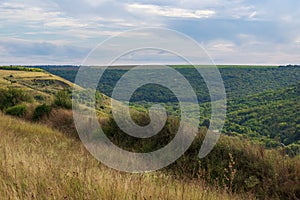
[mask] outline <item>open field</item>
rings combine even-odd
[[[206,199],[251,199],[251,196],[246,195],[235,195],[226,193],[223,189],[219,189],[208,186],[204,180],[176,180],[171,177],[159,172],[144,174],[128,174],[115,171],[104,166],[97,161],[87,152],[79,141],[67,137],[57,131],[52,130],[45,126],[30,123],[19,120],[0,114],[0,133],[1,137],[0,144],[0,197],[7,199],[112,199]]]
[[[39,99],[42,98],[44,102],[49,102],[53,99],[53,95],[59,91],[65,88],[71,88],[75,86],[74,84],[58,76],[45,72],[26,71],[18,70],[8,70],[0,69],[0,88],[14,88],[21,89],[30,93],[31,97]]]
[[[57,83],[59,86],[59,84],[64,85],[71,87],[74,85],[74,84],[58,76],[44,72],[36,72],[26,71],[10,70],[6,70],[0,69],[0,76],[1,86],[5,87],[9,86],[13,84],[16,86],[20,87],[24,86],[25,83],[29,84],[29,82],[34,81],[38,81],[42,82],[53,81]]]

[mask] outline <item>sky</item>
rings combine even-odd
[[[132,29],[151,27],[165,28],[177,31],[187,35],[197,41],[207,52],[216,64],[261,64],[265,65],[280,64],[300,64],[300,0],[221,0],[167,0],[163,1],[153,0],[122,0],[28,0],[24,1],[8,0],[0,0],[0,65],[19,64],[29,65],[38,64],[72,64],[77,65],[81,64],[91,50],[98,44],[111,37]]]

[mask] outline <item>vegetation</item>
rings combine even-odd
[[[44,72],[44,70],[40,68],[32,67],[15,66],[0,66],[0,70],[15,70],[20,71],[35,72]]]
[[[300,81],[300,67],[256,67],[234,66],[230,67],[230,66],[223,67],[221,66],[219,70],[222,76],[226,90],[227,96],[230,99],[239,99],[253,94],[265,92],[272,90],[282,89],[290,85]],[[166,103],[173,102],[177,102],[177,100],[172,92],[165,88],[154,85],[146,85],[135,92],[135,93],[131,99],[131,101],[136,103],[144,101],[151,102],[161,102]],[[210,101],[210,97],[207,88],[203,79],[194,68],[187,66],[175,67],[176,70],[186,77],[193,87],[198,97],[198,101],[201,103]],[[119,67],[117,68],[109,69],[104,72],[98,87],[99,91],[107,96],[111,96],[114,87],[117,82],[129,69]],[[54,66],[39,66],[48,71],[62,77],[74,83],[74,81],[79,68],[75,66],[62,67]],[[84,86],[84,82],[80,84]]]
[[[4,88],[0,88],[0,109],[3,110],[9,107],[11,107],[23,102],[28,102],[32,101],[32,97],[27,93],[20,89],[17,89],[9,87],[9,88],[2,89]]]
[[[5,108],[5,113],[9,115],[20,117],[22,117],[26,114],[27,108],[25,105],[17,105],[15,106],[10,107],[6,109]]]
[[[203,127],[200,131],[198,136],[189,149],[180,159],[163,171],[168,174],[179,179],[188,179],[193,180],[199,178],[207,183],[216,187],[222,188],[229,192],[236,192],[241,194],[250,193],[254,194],[259,199],[279,198],[284,199],[294,199],[300,195],[300,170],[297,168],[300,167],[300,162],[299,158],[289,158],[286,154],[284,148],[268,150],[262,145],[254,144],[242,138],[234,137],[222,136],[218,143],[207,157],[199,160],[198,155],[203,139],[206,133],[207,129]],[[161,148],[166,145],[172,140],[179,125],[178,120],[169,118],[167,124],[161,132],[154,136],[148,139],[140,139],[129,136],[120,130],[113,120],[109,123],[105,129],[105,133],[113,143],[122,148],[132,152],[150,152]],[[135,115],[132,116],[138,124],[147,123],[143,114],[138,117]],[[94,139],[98,139],[95,134]]]
[[[7,196],[18,195],[23,199],[33,194],[35,198],[45,198],[50,195],[58,198],[62,197],[75,198],[89,198],[104,197],[109,187],[109,195],[114,195],[116,199],[125,198],[131,199],[133,194],[125,192],[124,183],[128,183],[134,191],[134,185],[147,184],[143,190],[139,193],[137,198],[142,198],[149,195],[164,199],[176,198],[172,195],[179,195],[189,199],[201,199],[198,195],[204,195],[202,199],[246,198],[239,195],[245,195],[262,199],[269,198],[294,199],[300,194],[299,182],[300,172],[300,163],[298,159],[286,157],[284,153],[276,150],[266,150],[263,146],[252,145],[244,140],[223,136],[220,141],[208,157],[199,160],[197,156],[202,139],[202,134],[196,139],[191,147],[182,157],[169,167],[159,172],[141,175],[123,174],[106,168],[92,158],[76,140],[69,138],[58,132],[52,131],[43,126],[23,122],[1,115],[1,133],[5,133],[2,137],[6,145],[2,166],[2,172],[11,173],[11,176],[6,175],[1,179],[4,186],[0,187],[0,191]],[[113,142],[122,147],[132,143],[131,150],[146,151],[169,141],[171,132],[177,125],[176,121],[169,121],[169,126],[151,141],[140,141],[136,139],[129,139],[117,129],[108,130],[107,134]],[[158,187],[165,186],[160,193],[154,193],[155,188]],[[33,146],[30,142],[34,139],[39,142]],[[145,192],[145,188],[153,188],[153,191]],[[181,191],[180,187],[188,187],[189,189]],[[109,131],[117,133],[109,136]],[[31,150],[26,146],[31,144]],[[38,163],[33,167],[31,163]],[[200,132],[205,133],[205,128]],[[28,154],[29,150],[34,153]],[[119,178],[112,179],[111,176]],[[111,190],[113,186],[117,187]]]
[[[68,109],[71,109],[72,107],[72,103],[70,92],[68,92],[68,91],[64,89],[65,90],[61,90],[56,93],[54,103],[56,106]]]
[[[185,174],[193,174],[193,170],[200,169],[203,179],[213,184],[217,184],[225,188],[230,191],[234,191],[240,193],[246,193],[250,192],[255,194],[258,199],[296,199],[300,196],[299,180],[300,172],[298,168],[300,163],[298,158],[289,159],[283,150],[266,150],[263,146],[250,144],[244,140],[242,140],[235,138],[222,137],[211,153],[206,157],[198,161],[196,156],[199,152],[200,140],[196,141],[183,158],[177,161],[172,169],[183,167]]]
[[[296,111],[300,108],[298,98],[300,94],[299,74],[298,67],[264,68],[222,68],[226,87],[229,92],[228,117],[223,131],[231,137],[223,135],[211,153],[199,161],[198,153],[210,122],[209,117],[210,103],[206,103],[207,99],[200,104],[201,118],[199,134],[187,152],[177,161],[159,172],[143,174],[125,174],[107,168],[90,156],[78,141],[71,111],[70,84],[57,84],[56,78],[49,82],[32,75],[37,72],[28,72],[25,77],[8,70],[0,81],[8,85],[0,89],[0,104],[4,112],[8,110],[26,103],[27,111],[24,119],[37,121],[43,125],[34,124],[0,114],[0,132],[2,140],[0,140],[0,172],[0,195],[5,198],[32,199],[96,199],[100,197],[106,199],[244,199],[296,199],[300,197],[299,125],[300,121]],[[110,98],[92,90],[81,90],[72,97],[83,99],[84,106],[97,108],[97,115],[105,133],[113,143],[127,150],[137,152],[148,152],[161,148],[170,142],[174,137],[179,125],[178,118],[180,109],[175,99],[163,96],[165,88],[154,89],[149,86],[145,88],[149,93],[143,101],[133,102],[131,110],[131,115],[134,121],[142,126],[150,123],[147,108],[155,102],[155,95],[159,93],[166,100],[165,105],[169,115],[166,125],[158,134],[151,138],[141,139],[129,136],[120,130],[112,118],[110,103]],[[126,70],[114,69],[108,77],[116,81],[117,74]],[[179,68],[188,77],[194,76],[189,68]],[[194,78],[193,86],[200,89],[201,81]],[[39,88],[33,100],[28,94],[35,91],[31,88]],[[143,96],[143,88],[136,92],[137,99]],[[95,95],[96,105],[90,104],[91,95]],[[205,87],[197,94],[205,98]],[[272,80],[259,79],[263,75],[269,78],[274,76]],[[7,84],[7,79],[17,82]],[[251,88],[243,89],[253,84],[257,84]],[[98,136],[96,131],[93,136],[96,140]],[[229,81],[229,74],[234,77]],[[154,102],[147,102],[150,98]]]
[[[35,121],[39,120],[44,117],[47,116],[49,116],[51,112],[52,109],[51,106],[44,104],[37,106],[34,111],[32,119]]]
[[[160,172],[141,174],[130,174],[122,173],[108,168],[104,166],[92,157],[78,141],[67,137],[58,131],[54,131],[45,126],[30,123],[8,117],[0,114],[0,133],[1,137],[0,144],[0,196],[5,199],[111,199],[214,199],[255,199],[249,194],[240,195],[228,193],[225,189],[212,187],[200,178],[193,180],[188,179],[178,180],[169,175]]]
[[[253,141],[263,144],[269,148],[277,148],[283,146],[291,156],[295,156],[300,152],[299,131],[299,118],[295,110],[299,110],[299,103],[298,99],[299,95],[299,87],[300,67],[296,65],[290,65],[277,67],[271,66],[255,66],[250,68],[249,66],[218,66],[224,81],[228,99],[227,118],[223,133],[233,136],[238,136],[244,138],[249,138]],[[155,102],[162,102],[170,115],[180,116],[180,110],[177,99],[171,91],[163,87],[156,85],[147,85],[138,89],[133,95],[131,99],[131,103],[134,108],[142,110],[143,107],[149,108]],[[197,93],[201,108],[201,120],[199,125],[206,127],[209,125],[210,114],[210,103],[205,103],[210,100],[209,93],[202,78],[191,66],[172,66],[187,78]],[[128,71],[129,67],[114,67],[105,71],[98,87],[99,91],[110,96],[115,85],[122,75]],[[42,68],[53,73],[60,75],[73,82],[79,67],[69,66],[58,67],[56,66],[43,66]],[[199,66],[200,68],[206,66]]]
[[[228,115],[228,120],[223,132],[246,135],[253,138],[260,138],[269,147],[287,146],[293,144],[294,147],[299,145],[300,133],[299,127],[300,121],[300,117],[297,112],[300,108],[299,95],[300,97],[300,82],[297,85],[291,86],[285,89],[261,93],[229,102]]]

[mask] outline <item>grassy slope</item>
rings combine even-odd
[[[15,85],[22,87],[26,86],[26,83],[29,83],[30,81],[37,80],[52,80],[61,82],[61,83],[66,85],[73,86],[74,84],[60,77],[44,72],[35,72],[27,71],[7,70],[1,70],[0,68],[0,77],[1,85],[3,86],[7,86],[11,85],[11,82],[8,80],[14,80],[16,81]],[[13,75],[12,76],[12,77],[9,76]]]
[[[200,180],[194,181],[182,181],[176,180],[161,173],[137,174],[128,174],[122,173],[109,169],[101,164],[86,152],[83,146],[76,140],[69,138],[58,132],[41,125],[33,124],[19,120],[0,114],[0,196],[6,199],[96,199],[102,198],[103,199],[243,199],[247,196],[230,195],[222,191],[206,186],[204,182]]]
[[[0,70],[0,87],[3,88],[11,87],[15,88],[19,88],[30,92],[33,97],[37,96],[41,96],[45,97],[46,101],[50,101],[55,93],[59,90],[65,88],[74,86],[74,84],[60,77],[44,72],[19,71],[17,70]]]
[[[49,118],[41,121],[44,125],[34,124],[6,116],[0,113],[0,184],[0,196],[6,199],[60,199],[64,198],[69,199],[97,199],[100,197],[104,199],[209,199],[239,199],[242,197],[226,193],[223,188],[219,190],[206,185],[203,180],[192,181],[188,180],[180,181],[165,175],[164,173],[156,173],[140,175],[134,175],[121,173],[107,168],[90,156],[79,141],[66,136],[64,131],[64,133],[50,129],[49,126],[64,130],[65,122],[72,116],[69,110],[59,110],[55,109],[52,113]],[[73,84],[57,76],[43,72],[18,71],[10,70],[0,70],[0,78],[1,88],[13,87],[14,88],[20,88],[29,92],[34,96],[39,95],[46,97],[50,102],[56,92],[64,88],[73,86]],[[104,103],[108,104],[109,98],[104,98]]]

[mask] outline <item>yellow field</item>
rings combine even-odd
[[[0,70],[0,88],[9,88],[7,87],[19,88],[30,93],[33,97],[38,96],[43,96],[45,102],[51,102],[55,93],[60,90],[64,88],[70,88],[74,87],[74,84],[60,77],[44,72],[19,71],[17,70]],[[75,86],[79,88],[81,87]]]
[[[59,81],[67,85],[71,86],[75,85],[74,84],[60,77],[50,74],[43,72],[30,72],[26,71],[8,70],[0,70],[0,80],[1,86],[10,86],[8,85],[20,86],[21,88],[23,82],[28,82],[34,80],[50,80]],[[16,81],[16,83],[10,83],[12,82],[7,79],[10,79]]]

